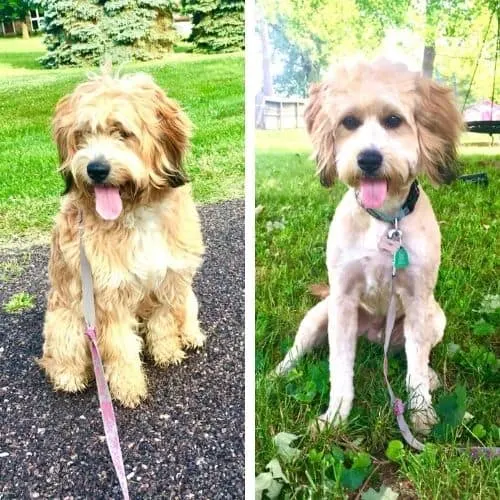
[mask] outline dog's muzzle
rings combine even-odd
[[[358,165],[361,170],[367,175],[371,175],[375,174],[382,164],[383,157],[379,151],[372,149],[368,150],[365,150],[360,153],[357,158]]]
[[[88,175],[95,183],[99,184],[103,183],[108,176],[110,171],[110,165],[104,160],[96,160],[90,162],[87,166],[87,171]]]

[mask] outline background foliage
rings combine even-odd
[[[30,9],[35,8],[36,4],[36,1],[28,0],[2,0],[0,3],[0,21],[9,20],[7,21],[13,20],[24,19],[24,18]]]
[[[310,82],[317,80],[330,63],[334,63],[350,55],[360,52],[366,57],[373,57],[381,46],[418,57],[425,55],[426,65],[433,76],[455,87],[457,94],[463,99],[468,88],[483,40],[485,44],[478,66],[469,102],[491,96],[492,92],[497,34],[497,13],[500,8],[498,0],[324,0],[260,0],[259,5],[269,29],[272,53],[274,91],[279,94],[305,96]],[[497,78],[495,94],[500,96],[500,78]],[[485,38],[490,19],[491,23],[488,34]]]
[[[244,48],[244,0],[183,0],[183,6],[186,13],[192,14],[193,29],[189,40],[195,44],[195,51],[202,52],[229,52],[242,49]]]
[[[43,38],[49,52],[40,60],[46,67],[71,66],[87,64],[95,65],[99,63],[105,54],[110,56],[113,61],[120,62],[124,60],[144,60],[160,58],[163,54],[172,50],[177,37],[173,24],[172,9],[176,7],[176,2],[171,0],[41,0],[41,5],[44,10],[46,38]]]

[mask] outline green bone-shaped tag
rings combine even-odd
[[[409,258],[408,254],[406,250],[402,245],[396,252],[394,255],[394,268],[397,269],[403,269],[409,266]]]

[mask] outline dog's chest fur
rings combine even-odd
[[[359,212],[357,205],[353,205],[351,200],[346,197],[338,207],[330,230],[327,253],[328,257],[329,278],[332,285],[337,288],[342,296],[355,296],[359,298],[359,302],[370,312],[383,317],[387,311],[391,293],[392,254],[380,248],[380,241],[387,236],[390,225]],[[394,282],[394,291],[397,293],[402,286],[411,291],[418,276],[422,271],[422,265],[425,261],[426,246],[421,243],[425,235],[415,238],[415,234],[408,234],[403,231],[403,243],[409,255],[410,261],[410,266],[403,270],[399,270]]]
[[[379,249],[378,242],[387,232],[387,228],[374,225],[357,239],[354,247],[342,252],[343,258],[343,271],[352,276],[354,286],[359,287],[360,295],[360,301],[371,313],[379,315],[385,315],[389,303],[392,266],[392,259],[390,254]]]
[[[133,230],[131,238],[128,260],[130,263],[129,271],[133,278],[148,288],[154,288],[165,278],[167,270],[171,267],[174,267],[173,257],[171,256],[163,229],[158,218],[153,216],[147,209],[138,209],[134,215]]]
[[[95,235],[100,241],[110,238],[106,246],[99,245],[97,250],[91,253],[89,258],[97,288],[112,288],[116,289],[124,285],[138,287],[146,291],[153,291],[159,287],[165,278],[169,270],[176,271],[184,267],[182,260],[175,258],[169,246],[162,219],[165,215],[159,208],[139,207],[132,213],[126,214],[124,224],[127,229],[127,234],[125,238],[114,238],[108,235]]]

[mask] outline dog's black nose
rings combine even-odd
[[[372,174],[376,172],[380,167],[383,161],[383,157],[378,150],[364,150],[357,156],[358,165],[361,170],[367,174]]]
[[[99,183],[103,183],[110,171],[110,165],[106,161],[102,160],[91,161],[87,166],[87,171],[88,175],[94,182]]]

